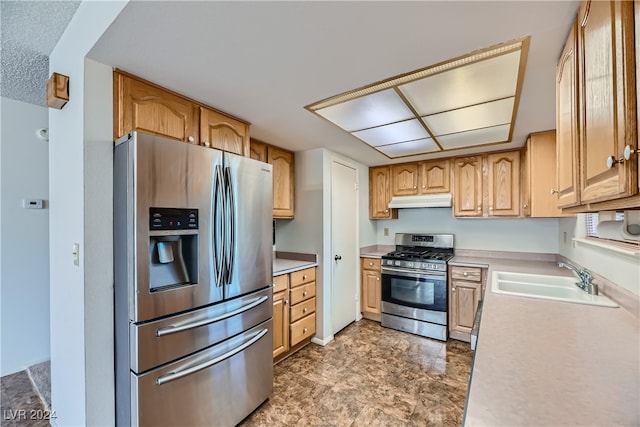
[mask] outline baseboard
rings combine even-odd
[[[322,340],[316,337],[313,337],[311,341],[312,343],[317,344],[323,346],[327,345],[329,342],[333,341],[334,337],[335,336],[331,335],[323,340]]]

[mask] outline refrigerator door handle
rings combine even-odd
[[[197,321],[187,323],[178,325],[171,325],[156,329],[156,336],[160,337],[210,324],[213,323],[224,320],[249,310],[263,303],[268,300],[268,296],[263,296],[256,299],[248,304],[231,311],[215,317],[202,319]]]
[[[226,221],[227,229],[226,234],[227,240],[225,244],[226,271],[225,272],[225,284],[229,285],[232,281],[235,247],[235,225],[234,221],[235,215],[235,203],[233,194],[234,190],[229,166],[224,168],[225,190],[225,205],[227,209],[226,214]]]
[[[215,358],[177,372],[171,372],[161,376],[156,379],[156,384],[160,386],[167,383],[200,371],[225,360],[246,349],[255,343],[268,333],[269,329],[263,329],[257,333],[250,339],[244,343],[233,349]]]
[[[225,232],[225,213],[226,211],[224,189],[224,182],[222,172],[222,167],[216,164],[215,171],[215,179],[214,202],[213,213],[214,217],[213,232],[213,242],[214,270],[216,282],[215,285],[218,287],[222,286],[225,273],[225,258],[224,247],[226,239]]]

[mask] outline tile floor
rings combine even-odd
[[[274,391],[270,399],[243,421],[242,426],[456,426],[461,424],[472,358],[469,344],[451,340],[445,343],[381,327],[379,323],[367,320],[361,320],[345,328],[325,348],[312,343],[274,367]]]
[[[50,425],[49,421],[50,413],[46,410],[26,371],[20,371],[20,372],[2,377],[1,382],[1,404],[2,416],[0,423],[3,427],[47,427]]]

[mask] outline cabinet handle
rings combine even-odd
[[[639,152],[637,151],[639,150],[632,149],[630,145],[626,145],[624,149],[623,155],[624,156],[619,159],[615,159],[613,155],[608,157],[607,160],[607,166],[610,170],[614,165],[619,163],[620,164],[624,163],[625,160],[629,160],[632,154]]]
[[[306,296],[307,295],[307,291],[304,291],[303,294],[303,296]]]
[[[187,138],[188,142],[193,143],[195,140],[196,139],[192,136],[190,136]]]
[[[305,333],[309,330],[307,328],[303,328],[303,333]]]

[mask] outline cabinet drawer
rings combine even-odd
[[[316,326],[316,314],[314,313],[296,322],[291,324],[290,331],[291,347],[299,343],[305,339],[311,337],[315,334]]]
[[[290,306],[290,320],[292,323],[310,314],[315,312],[316,303],[316,299],[315,297],[295,305]]]
[[[279,292],[284,291],[288,288],[289,280],[289,276],[286,274],[282,274],[284,275],[276,276],[273,279],[274,288],[273,291],[275,293]]]
[[[381,267],[381,259],[373,258],[362,258],[362,268],[368,270],[375,270],[380,271]]]
[[[290,304],[294,305],[311,298],[315,297],[316,293],[316,286],[315,281],[292,289],[290,291]]]
[[[455,279],[471,281],[477,281],[477,282],[481,281],[481,268],[471,267],[459,267],[453,266],[455,267],[451,267],[451,275],[452,279]]]
[[[315,281],[316,272],[314,267],[306,269],[290,273],[291,279],[291,287],[295,287],[305,283],[311,282]]]

